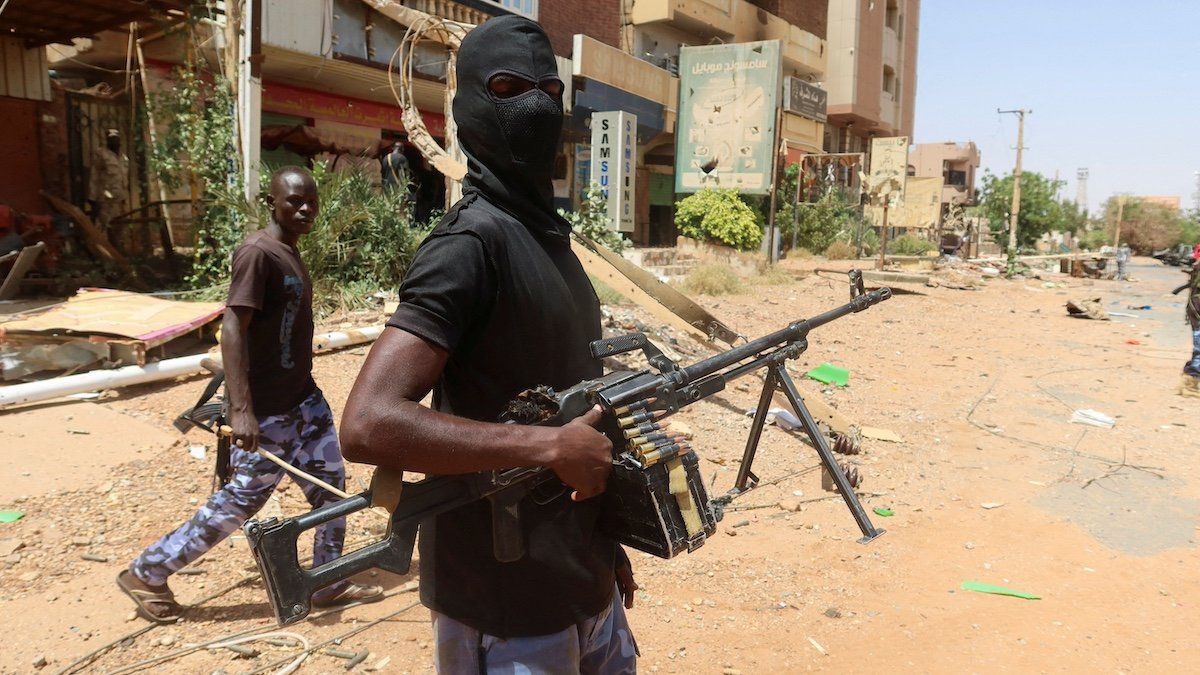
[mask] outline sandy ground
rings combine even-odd
[[[814,333],[809,351],[790,367],[799,374],[827,360],[851,369],[850,387],[829,390],[811,381],[800,384],[805,394],[823,397],[858,424],[893,430],[903,442],[865,441],[865,452],[851,460],[863,474],[866,508],[888,507],[894,517],[871,516],[888,533],[864,547],[847,509],[820,489],[813,450],[776,426],[767,429],[755,470],[768,484],[742,497],[703,549],[669,561],[633,554],[640,591],[631,617],[646,672],[1193,672],[1200,653],[1192,632],[1200,604],[1197,544],[1200,402],[1174,394],[1188,345],[1180,298],[1167,293],[1183,276],[1150,260],[1138,260],[1133,283],[1062,279],[989,282],[983,290],[919,289]],[[24,519],[0,526],[0,672],[30,672],[41,656],[52,673],[105,644],[147,628],[112,584],[117,571],[144,546],[188,516],[209,493],[211,459],[193,459],[187,447],[210,439],[178,436],[168,422],[197,396],[203,380],[134,388],[95,402],[59,402],[0,414],[0,509],[22,510]],[[235,536],[194,565],[201,573],[172,579],[181,600],[198,604],[178,626],[158,627],[121,642],[87,666],[91,672],[109,672],[242,631],[271,628],[273,621],[243,538]],[[353,608],[290,628],[314,644],[366,627],[340,644],[342,650],[372,652],[359,669],[418,674],[432,670],[427,614],[402,587],[408,579],[375,573],[394,595],[381,604]],[[743,295],[701,299],[718,317],[750,336],[846,301],[845,282],[810,276],[793,283],[757,287]],[[703,469],[722,493],[733,481],[758,387],[750,379],[679,415],[694,431]],[[287,659],[296,649],[257,641],[261,656],[246,659],[226,650],[201,650],[147,667],[164,673],[250,672]],[[338,411],[367,350],[358,348],[318,358],[315,376]],[[1063,306],[1067,297],[1101,296],[1110,310],[1137,315],[1104,322],[1067,318]],[[1041,596],[1031,600],[963,591],[964,580],[1001,585]],[[1111,430],[1069,423],[1073,410],[1097,409],[1118,420]],[[299,514],[307,507],[293,485],[265,508],[272,512]],[[304,672],[339,672],[347,661],[320,653],[304,664]],[[371,522],[366,516],[351,522],[350,541],[366,542]],[[352,466],[351,488],[365,487],[370,467]],[[690,360],[705,353],[684,339],[679,347]],[[779,508],[780,500],[800,501],[799,512]]]

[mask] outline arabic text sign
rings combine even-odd
[[[744,193],[765,194],[769,192],[776,147],[776,121],[781,63],[779,41],[773,40],[738,44],[685,47],[681,48],[679,118],[677,127],[676,192],[690,193],[706,188],[736,188]]]
[[[891,207],[895,208],[902,204],[904,197],[904,187],[907,174],[908,152],[908,136],[875,138],[871,142],[870,173],[870,191],[878,193],[878,199],[887,199]]]
[[[825,90],[795,77],[789,77],[784,80],[784,94],[783,101],[785,110],[819,122],[827,122],[827,103],[828,95]]]
[[[621,232],[633,232],[635,228],[634,210],[635,174],[635,149],[637,122],[635,115],[623,111],[593,112],[592,119],[591,181],[598,184],[605,195],[610,226]]]

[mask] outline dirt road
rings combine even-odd
[[[864,547],[846,509],[820,489],[814,452],[789,432],[768,427],[756,469],[764,481],[781,480],[745,495],[702,550],[670,561],[633,554],[641,590],[631,616],[647,672],[1187,672],[1200,656],[1193,632],[1200,602],[1197,514],[1200,503],[1200,401],[1174,394],[1188,346],[1180,299],[1167,294],[1182,275],[1143,259],[1131,267],[1139,282],[991,281],[979,292],[929,288],[897,298],[812,335],[810,349],[791,369],[800,374],[826,360],[851,369],[850,387],[824,390],[811,380],[802,389],[828,401],[859,424],[895,431],[903,442],[865,441],[865,453],[853,459],[863,474],[867,508],[888,507],[895,516],[873,518],[888,534]],[[5,451],[0,509],[22,510],[24,519],[0,527],[0,627],[5,637],[0,672],[29,672],[40,655],[52,671],[145,625],[111,583],[117,572],[142,547],[187,516],[208,493],[211,459],[193,459],[187,445],[209,439],[173,440],[168,421],[197,395],[201,381],[134,389],[98,402],[57,403],[0,415],[0,442]],[[204,573],[172,579],[183,602],[204,601],[179,625],[153,629],[101,655],[89,669],[106,673],[220,637],[273,624],[262,589],[251,577],[253,568],[243,540],[236,536],[195,565]],[[845,282],[810,276],[790,284],[758,286],[743,295],[700,300],[727,323],[752,336],[845,301]],[[749,381],[681,414],[719,494],[731,486],[757,392]],[[363,666],[382,665],[381,672],[430,672],[427,614],[418,605],[343,641],[341,650],[372,652]],[[205,649],[151,666],[165,672],[247,672],[287,658],[295,649],[259,642],[256,659]],[[314,644],[411,606],[414,594],[399,592],[387,601],[292,627]],[[366,349],[319,357],[315,376],[339,411]],[[1063,308],[1068,297],[1101,297],[1110,310],[1135,315],[1104,322],[1068,318]],[[1032,600],[964,591],[964,580],[1000,585],[1041,596]],[[293,515],[307,509],[294,485],[266,508]],[[1111,429],[1070,423],[1076,409],[1093,409],[1116,419]],[[324,654],[309,659],[305,672],[339,672],[346,661]],[[408,579],[378,573],[374,578],[396,593]],[[365,541],[366,517],[350,523],[350,540]],[[364,487],[370,469],[354,466],[351,487]],[[779,508],[782,500],[798,501],[798,512]]]

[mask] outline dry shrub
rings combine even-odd
[[[614,305],[625,304],[629,302],[623,295],[604,282],[590,274],[588,276],[598,297],[599,302],[603,305]]]
[[[778,265],[770,265],[761,274],[753,278],[750,283],[754,285],[780,285],[790,283],[795,279],[792,274]]]
[[[840,241],[835,241],[827,247],[824,254],[827,259],[832,260],[841,260],[852,259],[856,257],[856,251],[854,246],[848,242]]]
[[[714,296],[740,292],[743,287],[742,281],[729,266],[722,264],[706,264],[697,267],[687,276],[684,285],[690,291],[695,293]]]
[[[810,250],[804,247],[797,247],[788,250],[787,255],[788,259],[805,260],[810,259],[814,257],[814,253]]]

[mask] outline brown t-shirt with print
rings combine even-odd
[[[249,381],[253,408],[257,416],[276,415],[292,410],[314,391],[315,383],[311,374],[313,325],[311,281],[296,249],[272,237],[264,230],[250,235],[234,254],[228,306],[255,309],[248,331]]]

